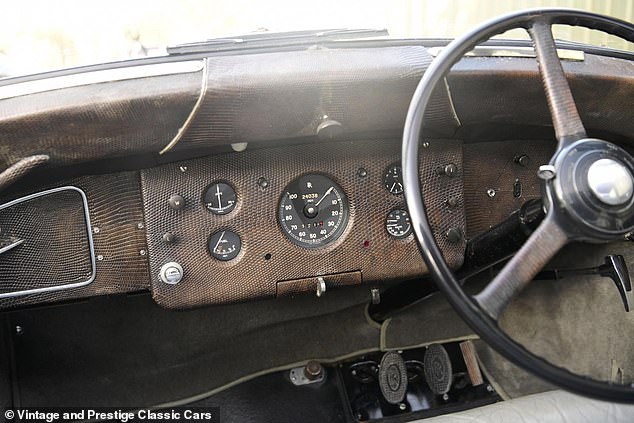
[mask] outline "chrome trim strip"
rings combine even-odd
[[[14,242],[2,248],[0,248],[0,254],[9,251],[14,248],[22,244],[25,241],[22,239],[18,239],[16,238]]]
[[[62,89],[87,85],[110,82],[134,79],[167,75],[198,72],[204,67],[204,60],[196,60],[194,61],[173,62],[126,67],[86,72],[75,74],[41,79],[32,81],[17,83],[0,87],[0,100],[26,95]]]
[[[451,90],[449,84],[447,80],[447,77],[443,77],[443,82],[447,91],[448,100],[449,102],[450,112],[452,113],[452,117],[455,119],[458,124],[459,128],[462,124],[455,108]]]
[[[183,124],[179,129],[177,133],[174,137],[159,153],[161,155],[168,152],[179,142],[190,125],[201,106],[204,98],[207,91],[208,77],[208,67],[207,60],[209,59],[203,59],[203,68],[201,86],[199,96],[190,113]]]
[[[64,186],[36,193],[10,201],[10,202],[0,205],[0,210],[43,196],[67,190],[72,190],[77,192],[81,195],[83,203],[86,226],[89,243],[90,255],[92,270],[91,276],[87,281],[62,285],[5,293],[0,293],[0,299],[40,293],[56,291],[85,286],[93,282],[96,276],[96,263],[90,218],[87,198],[84,192],[79,188],[72,186]]]
[[[512,57],[535,58],[535,53],[533,47],[507,47],[485,46],[478,46],[471,51],[465,54],[465,56],[472,57]],[[560,60],[573,61],[585,61],[585,53],[579,50],[561,49],[556,49]],[[428,49],[429,53],[434,57],[436,57],[444,47],[434,47]]]

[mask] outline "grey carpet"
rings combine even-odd
[[[620,383],[628,383],[634,381],[634,312],[626,313],[616,288],[610,279],[593,276],[587,276],[553,281],[533,281],[525,291],[521,293],[505,312],[500,321],[502,328],[514,339],[536,354],[546,358],[554,364],[595,379]],[[484,366],[511,398],[552,389],[548,384],[518,369],[492,351],[485,345],[480,344],[477,349]],[[606,254],[623,254],[630,268],[634,272],[634,244],[629,242],[601,245],[571,244],[546,267],[560,269],[590,267],[600,264]],[[630,300],[634,299],[630,292]]]

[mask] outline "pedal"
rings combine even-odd
[[[468,375],[472,386],[478,386],[483,384],[484,382],[480,368],[478,363],[474,345],[472,341],[465,341],[460,343],[460,347],[466,366]]]
[[[400,354],[396,352],[386,352],[380,363],[379,374],[379,379],[380,389],[386,401],[391,404],[398,404],[402,402],[406,394],[408,383],[408,378],[406,366],[404,361]]]
[[[436,395],[444,395],[450,390],[453,378],[453,374],[451,362],[448,354],[445,348],[439,344],[432,344],[427,348],[424,359],[424,370],[427,383],[432,392]]]

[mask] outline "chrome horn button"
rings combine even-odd
[[[590,165],[587,175],[587,181],[590,189],[597,199],[608,205],[615,206],[624,204],[631,200],[634,192],[634,179],[627,167],[615,160],[607,158],[603,158],[596,161]]]

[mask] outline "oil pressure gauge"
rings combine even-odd
[[[388,233],[393,237],[398,239],[402,239],[407,237],[412,233],[412,229],[411,225],[410,218],[407,211],[402,209],[397,209],[390,212],[387,217],[386,222],[386,228]]]
[[[228,261],[234,259],[240,253],[241,247],[241,239],[237,233],[230,231],[220,231],[222,232],[217,232],[212,235],[209,240],[209,251],[213,257],[221,261]]]

